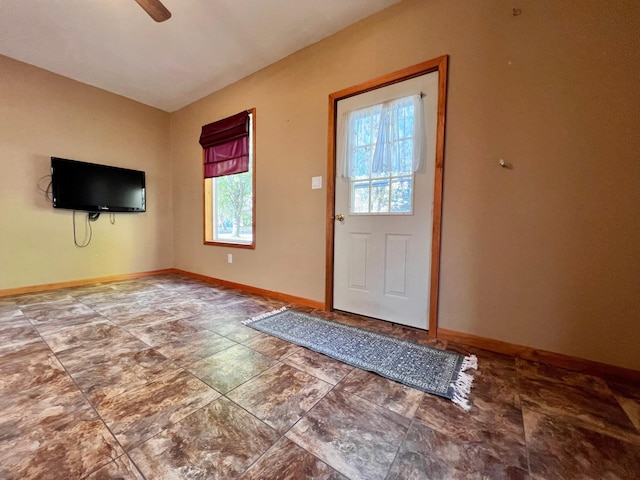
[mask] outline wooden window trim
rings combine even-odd
[[[252,108],[247,110],[251,116],[251,129],[252,141],[251,145],[252,167],[252,242],[245,244],[236,243],[211,240],[207,240],[207,232],[212,231],[212,215],[207,206],[212,204],[212,190],[210,186],[212,182],[207,183],[203,176],[203,245],[219,246],[244,249],[255,249],[256,243],[256,163],[256,109]],[[202,154],[203,172],[204,174],[204,149]]]

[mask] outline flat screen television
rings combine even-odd
[[[77,161],[55,157],[51,157],[52,189],[53,207],[57,208],[95,212],[146,212],[145,187],[145,172],[141,171]]]

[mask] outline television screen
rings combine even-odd
[[[141,171],[64,159],[55,157],[51,157],[53,207],[58,208],[96,212],[146,212],[145,187],[145,172]]]

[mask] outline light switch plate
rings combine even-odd
[[[312,177],[312,189],[321,189],[322,187],[322,176],[316,176]]]

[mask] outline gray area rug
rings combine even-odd
[[[284,308],[246,320],[244,324],[260,331],[308,348],[359,368],[376,373],[390,379],[425,392],[450,399],[467,411],[471,408],[468,402],[468,398],[474,377],[464,371],[470,368],[477,368],[477,359],[475,355],[465,356],[331,321],[300,312]]]

